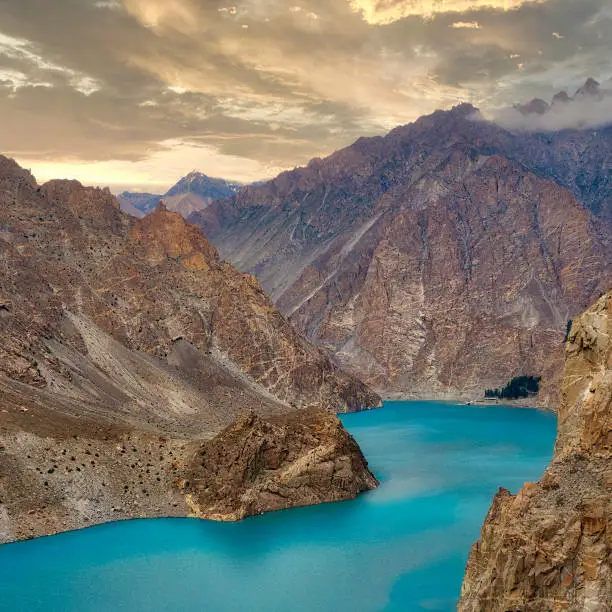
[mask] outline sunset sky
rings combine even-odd
[[[265,178],[351,143],[361,135],[379,134],[433,110],[468,100],[485,112],[536,96],[548,99],[559,89],[575,89],[590,75],[604,83],[612,77],[612,0],[286,0],[97,0],[0,0],[0,153],[14,157],[41,181],[54,177],[77,178],[85,183],[161,192],[192,169],[227,178],[248,181]]]

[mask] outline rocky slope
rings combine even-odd
[[[574,322],[566,349],[566,363],[556,445],[553,459],[539,483],[527,483],[515,497],[502,488],[496,496],[482,530],[481,538],[472,549],[466,571],[459,608],[461,612],[520,610],[524,612],[556,612],[560,610],[602,612],[612,609],[612,294],[611,291]]]
[[[337,361],[386,393],[477,397],[488,386],[497,386],[519,373],[544,376],[541,403],[556,404],[562,366],[562,344],[567,321],[587,306],[607,286],[611,272],[610,226],[607,221],[610,187],[608,152],[612,152],[612,135],[577,132],[563,135],[515,134],[477,118],[475,109],[465,104],[450,111],[433,113],[382,138],[361,139],[350,147],[259,186],[245,188],[230,200],[219,201],[192,217],[218,247],[223,257],[258,277],[275,302],[310,339],[332,351]]]
[[[312,406],[336,412],[365,409],[379,404],[379,398],[366,386],[331,363],[328,357],[298,334],[264,294],[256,280],[220,261],[215,248],[203,237],[199,230],[162,206],[141,221],[121,213],[117,202],[107,190],[84,188],[77,182],[53,181],[39,187],[31,175],[9,159],[0,157],[0,456],[0,522],[4,540],[43,532],[47,525],[81,526],[109,517],[96,515],[100,508],[109,508],[110,491],[125,487],[135,508],[167,512],[164,498],[175,504],[178,493],[167,490],[169,479],[181,466],[180,452],[190,442],[209,438],[249,408],[263,415],[285,414]],[[21,532],[22,514],[33,509],[39,523],[25,522],[33,531]]]
[[[249,515],[299,506],[350,499],[378,485],[359,448],[334,414],[318,410],[297,411],[266,421],[252,411],[210,441],[157,434],[138,426],[117,426],[88,417],[51,414],[40,406],[21,407],[19,412],[4,418],[0,427],[0,544],[85,527],[104,522],[137,518],[174,517],[197,517],[215,520],[238,520]]]
[[[367,463],[354,439],[348,433],[335,415],[314,411],[302,411],[286,417],[278,417],[268,423],[253,413],[247,415],[206,444],[192,462],[187,480],[181,484],[193,513],[198,517],[228,521],[238,520],[250,515],[260,514],[266,511],[354,498],[361,492],[375,488],[379,484],[367,467]]]
[[[158,195],[146,193],[140,193],[124,192],[117,197],[122,211],[140,218],[152,212],[161,200],[169,211],[180,213],[185,218],[194,213],[203,210],[215,200],[230,197],[238,191],[243,185],[237,182],[223,179],[212,178],[200,172],[193,171],[180,180],[164,195]]]

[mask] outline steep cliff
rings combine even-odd
[[[375,407],[381,400],[366,386],[331,363],[328,357],[298,334],[262,292],[257,280],[220,261],[216,250],[196,228],[162,206],[140,221],[121,213],[117,202],[107,190],[85,188],[76,182],[54,181],[39,187],[31,175],[9,159],[0,157],[0,500],[0,531],[4,540],[20,537],[107,520],[111,493],[125,486],[135,516],[164,512],[180,493],[167,489],[182,464],[181,454],[189,444],[210,438],[248,409],[269,417],[311,407],[337,412]]]
[[[612,608],[612,292],[609,292],[574,322],[567,346],[562,398],[554,457],[539,483],[527,483],[515,497],[502,488],[496,496],[482,530],[481,538],[472,549],[466,571],[459,611],[491,611],[556,612],[561,610],[603,612]]]
[[[258,277],[279,307],[308,338],[332,351],[337,361],[385,393],[477,397],[487,386],[500,386],[515,374],[543,375],[542,404],[554,405],[557,401],[562,365],[562,345],[567,321],[584,309],[611,280],[610,225],[603,219],[605,199],[597,199],[601,218],[593,215],[586,183],[603,185],[608,179],[604,154],[612,145],[611,137],[599,136],[595,145],[587,134],[575,134],[574,145],[586,158],[581,190],[569,175],[576,176],[580,162],[562,171],[564,146],[544,145],[543,135],[515,134],[477,118],[476,109],[463,104],[448,112],[439,112],[393,131],[383,138],[360,139],[352,146],[260,186],[245,188],[230,200],[218,202],[193,218],[210,236],[224,257]]]

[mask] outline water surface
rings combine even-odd
[[[515,491],[526,481],[537,480],[552,455],[556,422],[553,415],[532,410],[501,407],[461,406],[430,402],[387,402],[382,410],[343,416],[344,424],[359,442],[382,486],[352,501],[266,514],[237,523],[217,523],[187,519],[165,519],[122,522],[0,547],[0,609],[13,611],[154,612],[183,610],[198,611],[360,611],[455,610],[468,550],[477,537],[492,497],[500,485]]]

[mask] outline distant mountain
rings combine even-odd
[[[592,78],[589,78],[582,87],[578,89],[572,98],[566,91],[558,92],[553,98],[550,104],[540,98],[535,98],[526,104],[518,104],[513,107],[524,116],[533,115],[543,115],[553,110],[558,109],[564,105],[586,101],[595,102],[599,102],[608,97],[612,99],[612,91],[603,90],[599,82]],[[610,115],[610,120],[612,123],[612,115]]]
[[[174,186],[167,192],[166,196],[175,196],[190,193],[196,194],[204,198],[210,198],[211,200],[222,199],[229,197],[238,191],[244,185],[239,182],[216,178],[211,178],[201,172],[193,171],[184,177]]]
[[[164,195],[124,192],[117,197],[123,211],[137,217],[142,217],[154,210],[161,200],[171,212],[178,212],[185,218],[191,214],[207,207],[213,201],[217,199],[224,199],[232,196],[244,185],[234,181],[209,177],[203,173],[192,171],[175,185]]]
[[[550,103],[537,97],[526,104],[517,104],[510,108],[500,109],[494,112],[494,119],[500,125],[513,131],[544,132],[552,133],[567,130],[578,130],[599,129],[612,123],[612,80],[603,85],[590,77],[571,97],[566,91],[561,91],[554,95]]]
[[[128,192],[126,191],[117,196],[117,200],[119,201],[121,210],[126,213],[136,217],[141,218],[153,211],[164,196],[148,193]]]
[[[561,377],[563,340],[568,322],[611,285],[612,172],[612,128],[535,133],[509,130],[482,119],[476,108],[463,104],[449,111],[438,111],[380,137],[364,138],[323,160],[316,159],[261,186],[245,188],[228,200],[217,202],[191,217],[219,249],[222,257],[258,277],[279,307],[307,337],[329,350],[337,360],[387,395],[474,397],[520,374],[542,375],[541,403],[555,404]]]

